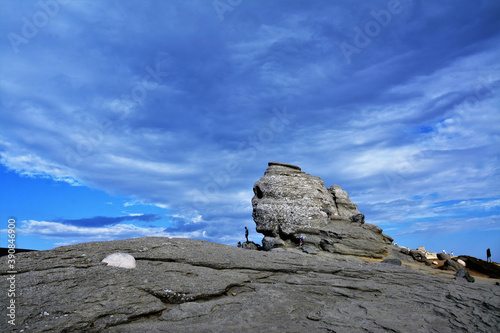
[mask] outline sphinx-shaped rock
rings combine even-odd
[[[320,178],[305,173],[297,166],[282,163],[270,162],[267,170],[262,178],[254,184],[254,196],[252,200],[253,214],[257,232],[264,234],[263,247],[267,250],[278,247],[294,247],[298,245],[300,239],[304,238],[304,246],[335,253],[380,258],[385,253],[387,244],[391,243],[392,239],[382,233],[382,229],[375,225],[364,223],[364,217],[340,186],[336,185],[326,189],[323,182]]]

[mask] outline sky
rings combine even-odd
[[[0,245],[6,248],[8,218],[16,219],[16,247],[41,250],[71,244],[149,236],[187,237],[233,245],[244,240],[244,226],[249,226],[251,240],[260,243],[263,236],[255,232],[251,203],[253,184],[263,175],[269,161],[296,164],[305,172],[322,178],[326,186],[341,185],[369,222],[378,225],[399,244],[413,248],[423,245],[430,251],[472,255],[486,260],[486,248],[491,248],[493,260],[500,261],[500,2],[493,0],[471,1],[382,1],[174,0],[170,1],[0,0]]]

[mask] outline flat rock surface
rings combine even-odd
[[[197,240],[161,238],[137,238],[127,240],[79,244],[46,251],[22,253],[16,256],[16,327],[9,326],[5,317],[0,323],[0,331],[33,332],[238,332],[251,331],[282,332],[497,332],[500,324],[500,287],[428,275],[404,266],[417,263],[405,263],[401,266],[365,262],[359,258],[323,252],[311,256],[296,249],[280,249],[268,252],[249,250]],[[130,254],[135,258],[137,267],[129,269],[108,266],[100,262],[108,255],[117,252]],[[2,261],[1,290],[8,290],[6,262]],[[2,309],[7,308],[6,297],[1,297],[0,302]]]

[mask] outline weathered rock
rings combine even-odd
[[[472,283],[475,282],[474,276],[473,278],[466,269],[462,268],[461,268],[456,272],[455,277],[455,279],[458,279],[465,278],[467,281]]]
[[[400,252],[405,254],[408,255],[410,254],[410,249],[406,247],[398,247],[400,248]]]
[[[458,271],[459,270],[464,267],[460,265],[460,264],[455,261],[450,259],[451,260],[446,260],[443,265],[442,268],[444,270]]]
[[[440,260],[451,260],[451,256],[449,254],[443,253],[437,253],[437,258]]]
[[[351,218],[352,217],[361,215],[364,223],[364,215],[361,214],[357,208],[357,205],[352,202],[349,197],[347,193],[341,187],[337,185],[333,185],[327,189],[331,194],[336,205],[337,210],[339,215]]]
[[[463,260],[459,259],[457,259],[457,263],[465,267],[466,265],[466,264]]]
[[[253,212],[253,217],[256,224],[256,230],[264,235],[263,244],[264,249],[269,250],[275,247],[296,247],[299,243],[299,239],[304,237],[307,245],[317,249],[335,253],[380,258],[386,253],[387,245],[392,243],[393,239],[382,233],[382,229],[372,224],[364,223],[364,216],[358,210],[356,205],[352,203],[346,192],[336,185],[326,189],[323,182],[320,178],[302,172],[299,167],[281,163],[270,162],[267,170],[262,178],[254,184],[254,196],[252,200]]]
[[[120,253],[112,253],[114,254],[109,255],[102,260],[103,263],[107,263],[109,267],[110,266],[124,268],[128,269],[132,269],[136,267],[136,262],[134,257],[128,254]]]
[[[301,248],[303,252],[310,254],[317,254],[318,252],[317,248],[313,246],[310,244],[304,244]]]
[[[361,224],[365,223],[365,216],[362,214],[355,214],[357,215],[352,215],[350,218],[352,222],[356,223],[360,223]]]
[[[257,250],[261,247],[259,245],[252,241],[250,241],[242,243],[242,248],[244,249]]]
[[[276,332],[493,332],[500,324],[500,287],[493,285],[456,283],[452,280],[424,274],[400,266],[338,260],[336,258],[355,258],[323,252],[313,256],[294,248],[271,251],[245,251],[234,247],[197,240],[151,237],[108,242],[98,242],[62,247],[47,251],[21,253],[16,256],[16,315],[15,326],[9,325],[5,317],[0,322],[0,331],[51,332],[211,332],[261,331]],[[126,253],[135,257],[137,268],[128,270],[107,266],[101,262],[109,253]],[[8,291],[7,261],[0,261],[0,288]],[[6,309],[9,298],[0,296],[0,308]]]
[[[413,259],[419,262],[425,262],[427,261],[424,253],[420,251],[413,249],[415,250],[410,250],[410,253],[409,253],[412,257]]]
[[[494,263],[490,263],[486,261],[474,257],[462,255],[458,258],[464,261],[469,269],[473,270],[479,273],[487,275],[491,278],[495,278],[500,279],[500,266]]]
[[[389,245],[387,248],[389,253],[386,258],[392,258],[401,260],[403,262],[414,262],[414,260],[409,254],[409,249],[405,248],[404,249],[408,251],[403,251],[401,247],[394,245]]]

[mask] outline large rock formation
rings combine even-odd
[[[302,332],[495,332],[500,324],[500,286],[470,283],[463,278],[455,280],[426,275],[398,265],[362,262],[359,258],[322,252],[314,256],[295,249],[281,249],[269,252],[245,250],[225,245],[190,239],[137,238],[128,240],[89,243],[57,248],[53,250],[18,254],[16,258],[16,273],[13,287],[6,259],[0,262],[0,288],[5,293],[0,299],[2,314],[0,332]],[[127,253],[135,258],[137,267],[129,269],[109,266],[101,261],[112,253]],[[11,299],[15,300],[15,325],[8,325],[6,311]],[[8,288],[15,288],[15,298],[7,298]]]
[[[392,238],[383,234],[381,228],[372,224],[364,223],[364,217],[340,186],[334,185],[326,189],[322,180],[318,177],[312,176],[301,171],[300,167],[282,163],[270,162],[268,168],[262,178],[254,184],[254,196],[252,200],[253,216],[257,231],[264,234],[263,245],[266,250],[279,247],[294,247],[298,245],[301,238],[305,239],[303,247],[306,251],[311,252],[322,250],[334,253],[380,258],[386,251],[387,245],[392,243]]]

